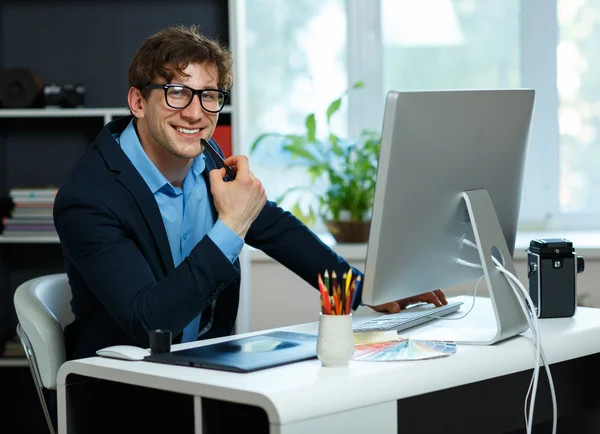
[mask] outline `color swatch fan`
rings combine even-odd
[[[444,357],[454,354],[457,348],[456,342],[448,341],[424,340],[401,338],[398,340],[368,343],[355,345],[355,350],[351,360],[364,361],[409,361],[420,360]]]

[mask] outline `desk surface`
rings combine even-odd
[[[457,353],[447,358],[408,362],[368,362],[350,361],[349,366],[340,368],[323,368],[317,359],[246,374],[242,374],[188,367],[164,365],[148,362],[133,362],[97,357],[67,362],[60,369],[57,382],[59,390],[65,386],[67,376],[72,373],[119,382],[187,394],[260,406],[265,409],[271,422],[284,424],[352,409],[396,400],[501,376],[533,368],[535,359],[528,331],[521,336],[489,346],[459,345]],[[540,320],[543,348],[550,363],[556,363],[600,352],[600,309],[579,307],[572,318]],[[451,326],[455,323],[481,324],[493,317],[491,303],[487,298],[478,298],[475,308],[463,321],[439,321],[401,333],[406,337],[432,336],[436,328]],[[318,323],[310,323],[281,329],[316,334]],[[176,345],[172,349],[181,349],[234,338],[230,337]],[[457,297],[465,300],[465,311],[470,306],[471,297]]]

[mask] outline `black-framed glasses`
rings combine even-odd
[[[198,94],[201,106],[206,111],[212,113],[217,113],[222,110],[229,95],[229,92],[218,89],[194,89],[188,86],[179,84],[150,84],[144,87],[147,89],[164,89],[165,100],[168,106],[175,109],[184,109],[191,103],[195,95]]]

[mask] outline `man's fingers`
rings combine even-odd
[[[440,289],[415,296],[392,302],[390,302],[375,306],[367,305],[369,307],[379,312],[386,313],[396,313],[407,308],[410,305],[421,303],[429,303],[434,304],[437,308],[447,304],[447,300],[444,293]]]
[[[434,291],[434,292],[437,297],[441,302],[443,305],[447,305],[448,302],[445,295],[443,291],[439,289],[438,289]]]
[[[229,157],[224,160],[224,163],[229,166],[239,166],[240,169],[245,169],[249,170],[249,162],[247,157],[243,155],[234,155]]]
[[[429,293],[423,293],[416,297],[417,301],[417,302],[434,304],[434,305],[439,307],[441,304],[436,295],[432,292],[427,292]]]
[[[248,179],[252,179],[249,167],[249,162],[247,157],[242,155],[233,155],[224,160],[224,164],[232,168],[236,174],[236,180],[238,175],[243,178],[247,176]]]
[[[401,310],[405,309],[411,304],[417,303],[419,301],[414,297],[408,297],[410,298],[399,300],[397,303],[399,306]]]
[[[389,302],[383,304],[374,306],[370,305],[366,305],[369,307],[373,309],[378,312],[387,313],[396,313],[400,311],[401,309],[400,305],[396,302]]]
[[[428,293],[429,302],[433,304],[437,307],[441,307],[442,305],[442,303],[434,292],[429,292],[431,293]]]
[[[400,311],[401,309],[401,308],[397,302],[389,302],[391,303],[386,303],[386,308],[388,313],[396,313]]]
[[[224,168],[219,168],[221,169],[214,169],[210,171],[209,172],[209,177],[212,185],[216,184],[217,180],[219,179],[223,180],[226,174],[226,172]]]

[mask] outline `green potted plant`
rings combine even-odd
[[[310,185],[299,185],[290,187],[276,200],[280,201],[293,192],[304,192],[315,196],[319,200],[306,210],[302,209],[298,199],[290,209],[292,213],[309,225],[313,225],[317,217],[321,218],[338,243],[366,242],[368,238],[371,210],[373,202],[380,142],[380,133],[364,129],[356,139],[343,139],[331,131],[331,118],[341,107],[344,96],[350,91],[362,87],[364,83],[358,82],[329,104],[326,112],[327,134],[325,139],[318,139],[315,113],[308,114],[305,119],[305,131],[301,134],[284,134],[273,132],[264,133],[257,137],[251,146],[251,152],[256,151],[266,138],[277,138],[282,144],[283,151],[291,156],[289,167],[304,167],[310,176]]]

